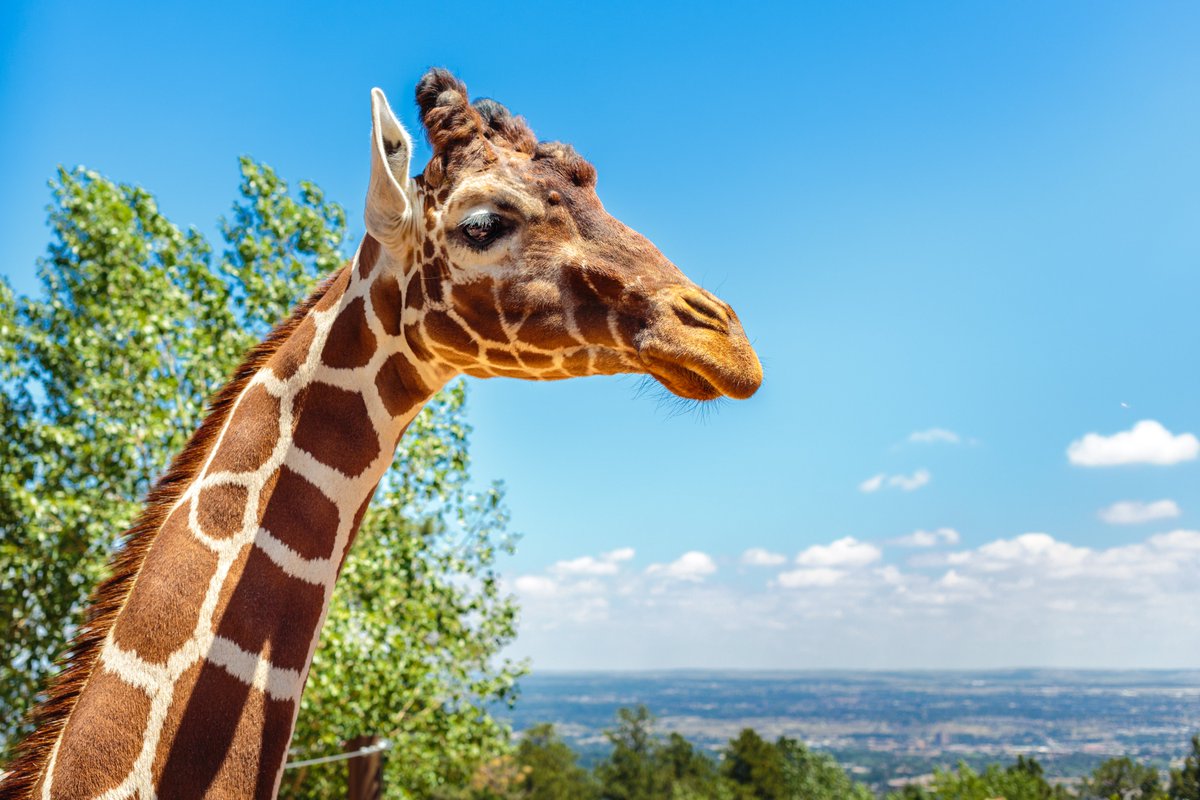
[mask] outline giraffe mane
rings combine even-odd
[[[489,141],[498,141],[508,148],[532,156],[536,151],[538,143],[535,135],[523,117],[514,115],[503,105],[489,98],[479,98],[472,103],[473,108],[478,112],[486,126],[484,134]]]
[[[250,350],[227,383],[212,398],[204,420],[147,495],[143,508],[108,563],[108,576],[91,592],[82,624],[58,662],[61,669],[50,681],[46,691],[47,697],[26,715],[34,730],[15,748],[15,755],[0,782],[0,799],[33,797],[33,791],[79,697],[95,667],[104,642],[127,598],[149,549],[174,506],[198,474],[248,381],[260,370],[351,265],[347,265],[331,275],[262,341]]]

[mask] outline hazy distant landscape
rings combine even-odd
[[[975,764],[1010,760],[1020,753],[1037,757],[1050,775],[1070,777],[1085,773],[1109,756],[1130,755],[1164,766],[1183,755],[1190,735],[1200,732],[1200,671],[1115,671],[1012,670],[988,672],[808,672],[786,673],[716,672],[591,673],[537,673],[522,680],[522,695],[510,718],[518,731],[540,722],[551,721],[588,762],[606,752],[605,729],[611,727],[617,708],[645,703],[658,718],[661,731],[678,731],[702,746],[717,749],[746,726],[766,737],[789,735],[836,756],[855,776],[877,787],[962,761]]]

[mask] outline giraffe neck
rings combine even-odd
[[[367,236],[358,253],[238,390],[232,409],[158,528],[46,762],[34,798],[275,797],[302,691],[340,567],[377,484],[392,461],[400,434],[451,373],[417,358],[402,333],[403,288],[381,263],[379,245]]]

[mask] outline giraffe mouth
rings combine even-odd
[[[686,399],[701,401],[709,401],[722,397],[725,393],[700,373],[674,362],[643,353],[642,358],[649,374],[673,394]]]

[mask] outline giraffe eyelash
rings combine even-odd
[[[498,241],[508,236],[516,227],[516,223],[504,216],[491,211],[481,210],[470,213],[460,221],[455,230],[460,243],[478,252],[486,250]]]

